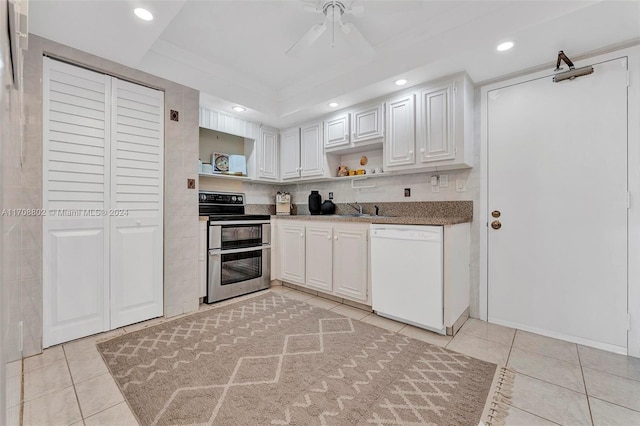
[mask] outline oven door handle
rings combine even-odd
[[[255,225],[270,224],[270,220],[234,220],[228,221],[230,220],[223,220],[217,221],[209,221],[209,226],[217,226],[240,225]]]
[[[216,249],[212,250],[209,250],[209,256],[240,253],[262,250],[270,249],[272,247],[269,245],[262,245],[260,246],[256,246],[244,248],[225,250]]]

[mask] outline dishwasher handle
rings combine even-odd
[[[401,240],[424,241],[442,242],[442,230],[427,231],[423,230],[399,229],[373,229],[371,232],[371,239],[382,239]]]

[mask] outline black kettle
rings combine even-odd
[[[334,203],[330,200],[326,200],[322,203],[321,208],[321,214],[326,215],[330,215],[335,214],[336,207]]]

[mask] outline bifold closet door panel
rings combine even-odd
[[[163,243],[162,234],[163,188],[164,92],[120,80],[114,79],[112,92],[111,191],[112,211],[110,231],[111,243],[111,327],[115,328],[163,315]]]
[[[108,151],[110,146],[111,80],[108,76],[44,57],[43,80],[43,213],[43,275],[43,346],[46,347],[103,331],[109,330],[109,271],[107,267],[109,253],[108,216],[102,214],[110,205],[109,180],[104,177],[111,165]]]

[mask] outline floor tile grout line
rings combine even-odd
[[[62,345],[62,349],[69,374],[71,381],[74,393],[80,414],[83,425],[85,424],[84,419],[85,418],[80,403],[77,391],[75,382],[72,375],[69,364],[66,352],[64,345]]]
[[[580,355],[580,352],[576,343],[576,350],[580,367],[580,369],[583,381],[583,385],[585,390],[585,394],[591,422],[592,425],[596,424],[594,422],[592,410],[587,387]]]
[[[613,373],[611,371],[607,371],[600,368],[596,368],[589,366],[584,366],[583,368],[596,371],[600,373],[631,381],[640,383],[640,378],[638,379],[637,379],[622,375]]]
[[[583,393],[574,389],[555,383],[533,376],[529,374],[523,373],[516,370],[512,370],[519,375],[525,376],[532,379],[551,385],[565,389],[584,396],[589,396],[585,393]]]
[[[623,408],[637,413],[640,413],[640,410],[638,410],[616,403],[603,399],[600,397],[591,396],[587,396],[589,400],[589,398],[595,399],[609,404],[614,405],[617,407]]]
[[[510,402],[507,402],[506,404],[521,411],[525,412],[536,417],[557,425],[562,426],[562,424],[547,418],[535,413],[529,411],[514,405]]]

